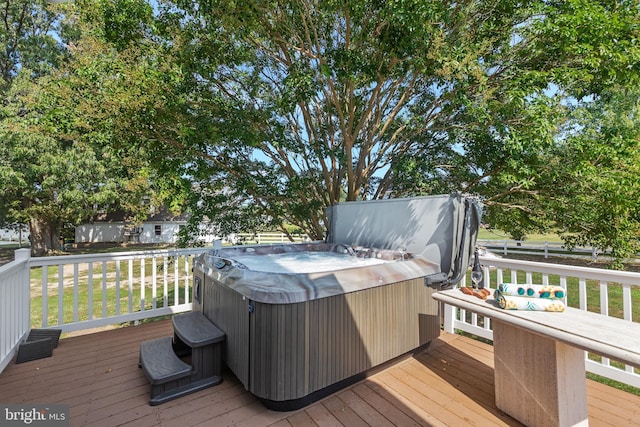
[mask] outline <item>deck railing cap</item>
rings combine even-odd
[[[17,261],[23,261],[29,259],[31,255],[31,250],[28,248],[23,248],[15,250],[14,254],[16,262]]]

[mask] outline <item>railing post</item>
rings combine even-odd
[[[30,271],[29,260],[31,256],[31,250],[28,248],[23,248],[15,250],[14,254],[16,262],[24,262],[20,280],[21,287],[20,288],[20,296],[19,309],[23,311],[20,321],[21,323],[22,331],[27,331],[30,329],[31,321],[30,316],[31,312],[30,305]]]
[[[458,309],[448,304],[442,304],[444,307],[444,311],[443,328],[444,332],[451,333],[451,334],[455,333],[454,328],[454,323],[456,315],[457,310]]]
[[[508,244],[506,239],[504,240],[503,251],[503,255],[506,256],[508,255],[507,248],[507,244]]]
[[[545,259],[548,258],[548,241],[545,241],[544,244],[544,249]]]
[[[23,275],[21,279],[22,283],[26,289],[27,301],[31,300],[30,299],[30,271],[28,261],[31,256],[31,252],[29,248],[16,249],[14,253],[16,263],[17,262],[24,262],[25,266],[23,270]]]
[[[28,260],[30,257],[30,249],[28,248],[21,248],[23,249],[18,249],[14,251],[16,261],[21,261]]]

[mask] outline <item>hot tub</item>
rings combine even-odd
[[[290,410],[304,406],[336,390],[364,377],[370,369],[411,351],[439,336],[440,328],[438,305],[430,295],[439,289],[425,286],[425,276],[440,273],[440,266],[419,255],[393,250],[325,243],[311,243],[227,248],[201,255],[194,261],[194,310],[200,310],[227,335],[222,358],[247,389],[268,407],[277,410]]]

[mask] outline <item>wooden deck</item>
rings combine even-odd
[[[258,426],[444,426],[475,425],[480,426],[521,425],[495,408],[493,386],[493,355],[491,346],[461,336],[445,334],[420,353],[401,359],[354,385],[300,410],[292,412],[276,412],[268,410],[254,397],[248,393],[230,371],[226,371],[221,385],[154,407],[148,406],[149,386],[141,370],[137,368],[139,343],[144,340],[171,335],[172,329],[169,320],[138,326],[95,333],[63,339],[54,351],[53,357],[16,365],[11,363],[0,376],[0,403],[70,404],[71,426],[187,426],[204,425],[253,427]],[[637,425],[640,415],[640,398],[588,380],[589,417],[591,426],[610,426]]]

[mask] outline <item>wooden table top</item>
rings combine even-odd
[[[531,332],[557,340],[582,349],[591,352],[640,368],[640,324],[622,319],[569,307],[563,312],[530,311],[526,310],[507,310],[500,308],[492,294],[485,300],[464,293],[457,288],[435,293],[432,297],[438,301],[463,309],[471,311],[498,321],[504,322]]]

